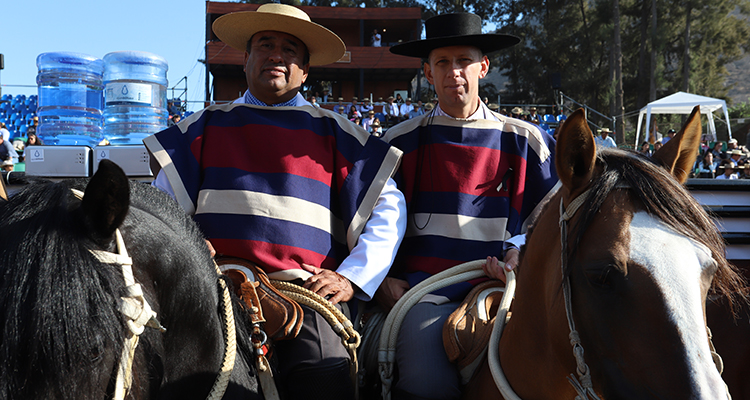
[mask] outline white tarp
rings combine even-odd
[[[723,108],[724,116],[726,121],[729,138],[732,138],[731,128],[726,103],[724,100],[713,98],[682,92],[678,92],[650,103],[640,110],[638,119],[636,135],[636,149],[639,144],[640,132],[644,116],[646,117],[646,123],[644,133],[644,140],[647,141],[649,137],[651,117],[652,114],[690,114],[696,105],[700,105],[700,110],[701,114],[706,114],[708,121],[708,136],[710,140],[716,140],[716,131],[713,112]]]

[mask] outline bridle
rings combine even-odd
[[[147,327],[156,329],[163,334],[167,330],[157,321],[157,313],[153,311],[143,294],[142,286],[135,281],[132,268],[133,262],[129,256],[120,231],[116,228],[115,233],[117,253],[92,249],[88,251],[101,262],[107,264],[120,264],[125,284],[125,293],[121,296],[120,311],[125,318],[128,330],[117,370],[115,389],[113,400],[120,400],[124,399],[132,387],[132,369],[135,352],[140,336]],[[207,399],[212,400],[217,400],[222,398],[227,387],[234,365],[236,354],[236,337],[234,317],[229,290],[223,279],[219,280],[223,293],[223,303],[225,315],[225,352],[221,369]],[[77,198],[82,200],[84,195],[82,191],[70,188]],[[221,274],[217,267],[217,273]]]
[[[578,378],[571,373],[567,378],[578,394],[577,399],[584,400],[590,398],[596,400],[600,400],[594,391],[589,366],[585,363],[584,354],[584,350],[580,340],[580,336],[575,327],[575,323],[572,316],[572,305],[570,291],[570,277],[565,273],[567,264],[568,222],[575,214],[584,202],[591,190],[590,188],[575,198],[567,207],[564,207],[564,198],[560,199],[560,216],[559,223],[561,231],[561,268],[563,279],[563,290],[566,314],[568,324],[570,332],[569,337],[573,350],[577,366],[576,370]]]

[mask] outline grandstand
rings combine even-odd
[[[29,126],[33,125],[33,118],[37,115],[38,99],[37,95],[32,95],[28,96],[22,95],[18,95],[14,96],[10,94],[4,94],[0,99],[0,121],[5,123],[10,133],[11,139],[16,137],[25,138]]]

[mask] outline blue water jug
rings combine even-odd
[[[152,53],[137,51],[120,51],[110,53],[104,56],[105,69],[104,74],[105,96],[104,119],[104,135],[111,144],[141,144],[143,138],[166,128],[168,117],[166,94],[167,90],[167,75],[168,65],[165,59]]]
[[[68,52],[41,53],[37,58],[38,73],[37,77],[38,93],[38,104],[37,113],[39,117],[38,135],[45,144],[72,145],[84,145],[95,146],[102,138],[103,79],[104,63],[101,59],[84,54]]]

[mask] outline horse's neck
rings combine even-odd
[[[559,262],[554,262],[560,253],[559,234],[545,234],[547,244],[544,251],[526,252],[524,263],[520,269],[515,299],[512,308],[512,317],[503,333],[500,344],[500,353],[502,366],[510,384],[521,398],[574,398],[575,394],[565,377],[575,372],[575,363],[568,337],[569,333],[561,287],[561,276]],[[549,233],[556,228],[557,223],[535,227]]]

